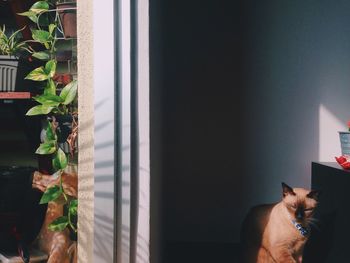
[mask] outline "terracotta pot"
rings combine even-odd
[[[77,36],[77,18],[76,9],[70,9],[72,8],[76,8],[76,4],[77,3],[74,2],[70,3],[59,3],[56,5],[58,13],[59,13],[61,21],[63,27],[64,35],[65,38],[76,38]],[[64,9],[68,9],[69,10],[64,10]]]

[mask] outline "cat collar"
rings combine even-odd
[[[310,231],[310,227],[304,227],[299,223],[298,223],[294,220],[292,220],[292,223],[299,232],[301,235],[305,237],[309,235]]]

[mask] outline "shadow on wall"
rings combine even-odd
[[[171,242],[238,242],[240,226],[248,209],[255,204],[276,202],[280,200],[280,182],[284,181],[293,186],[310,187],[311,173],[311,162],[320,159],[320,121],[319,114],[321,104],[343,123],[348,119],[350,69],[350,3],[341,0],[336,5],[331,1],[247,1],[224,1],[217,3],[206,1],[192,1],[184,6],[181,1],[167,1],[162,3],[162,21],[161,38],[156,40],[162,43],[162,82],[159,88],[162,95],[162,120],[163,196],[164,240]],[[338,127],[333,127],[331,122],[325,129],[332,130],[335,137],[325,139],[338,143]],[[333,159],[333,151],[328,158]]]
[[[99,142],[95,146],[95,181],[94,179],[95,201],[94,230],[95,257],[98,262],[113,262],[114,250],[116,247],[114,234],[120,239],[121,246],[118,252],[116,260],[135,262],[148,262],[149,254],[149,238],[142,231],[142,223],[138,222],[143,219],[139,214],[144,215],[149,211],[148,203],[146,198],[148,194],[147,189],[148,185],[146,179],[146,187],[143,179],[149,177],[149,170],[144,167],[139,167],[140,171],[141,188],[137,194],[141,194],[137,209],[141,212],[133,218],[132,218],[130,212],[132,208],[130,199],[132,194],[131,189],[131,169],[129,159],[123,157],[123,163],[117,163],[114,159],[114,151],[115,147],[114,134],[111,134],[110,125],[114,125],[112,120],[102,121],[96,118],[95,131],[95,142]],[[95,104],[95,114],[100,115],[103,110],[110,109],[105,105],[112,101],[109,99],[105,99]],[[122,145],[120,153],[126,156],[130,156],[130,145]],[[115,178],[115,167],[121,166],[121,178]],[[126,136],[131,125],[123,125],[123,130],[122,135]],[[132,242],[136,242],[136,248],[135,255],[130,255],[132,248]],[[117,200],[119,208],[114,208],[114,203],[117,196],[122,200]],[[135,220],[138,224],[138,228],[132,225],[132,220]],[[122,184],[117,186],[118,192],[115,193],[114,185],[120,183]],[[133,240],[133,235],[136,235],[136,240]],[[145,145],[141,142],[140,147]],[[83,162],[88,161],[92,160],[84,160]],[[132,198],[137,198],[133,195]]]
[[[95,192],[94,231],[94,252],[99,262],[113,262],[114,229],[115,212],[112,208],[114,207],[114,183],[115,179],[114,172],[115,166],[113,158],[114,158],[114,145],[113,136],[110,132],[110,125],[113,125],[113,121],[105,118],[102,122],[98,119],[96,120],[95,131],[96,144],[94,145],[95,153],[95,178],[93,187]],[[100,116],[104,111],[108,110],[109,99],[103,99],[95,104],[95,112],[96,116]],[[93,146],[93,141],[90,142]]]
[[[312,2],[298,1],[289,2],[273,1],[249,1],[245,6],[244,23],[247,29],[244,34],[247,45],[245,49],[245,75],[247,84],[244,95],[245,100],[244,107],[246,126],[245,164],[246,172],[243,177],[242,191],[237,194],[243,202],[236,222],[243,219],[244,212],[253,204],[278,201],[280,197],[278,185],[284,180],[294,186],[310,187],[311,177],[311,161],[318,161],[322,156],[322,161],[333,161],[339,144],[338,132],[339,123],[343,123],[343,130],[349,117],[350,79],[350,33],[348,29],[350,24],[350,3],[342,1],[336,5],[331,1]],[[320,113],[323,107],[335,117],[326,120]],[[332,136],[320,136],[321,132]]]

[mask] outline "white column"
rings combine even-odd
[[[116,210],[114,209],[115,197],[115,146],[116,142],[115,137],[115,64],[114,15],[114,0],[94,0],[93,18],[94,34],[94,45],[93,49],[94,59],[94,92],[95,124],[94,148],[95,156],[94,160],[95,170],[94,193],[95,197],[94,206],[94,258],[92,261],[96,263],[110,263],[114,261],[115,242],[114,231]]]
[[[139,198],[138,215],[137,248],[136,262],[139,263],[149,262],[150,226],[150,135],[149,94],[149,5],[148,0],[138,0],[137,10],[138,16],[138,28],[137,32],[138,40],[137,47],[138,59],[137,63],[138,73],[137,87],[138,91],[138,98],[139,144]]]

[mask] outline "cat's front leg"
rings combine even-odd
[[[276,251],[272,251],[271,254],[274,259],[277,263],[298,263],[294,258],[288,249],[276,249]]]

